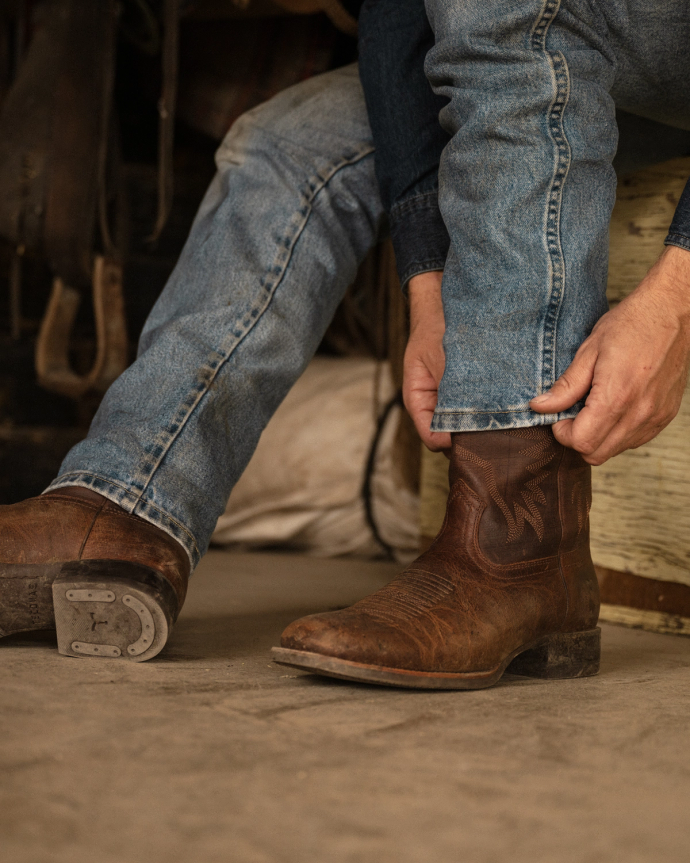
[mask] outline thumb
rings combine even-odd
[[[536,397],[530,401],[530,406],[534,411],[542,413],[559,413],[573,406],[588,393],[591,387],[598,353],[596,350],[580,350],[571,364],[561,377],[556,381],[548,392]]]

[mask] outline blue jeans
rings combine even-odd
[[[380,236],[383,216],[373,171],[373,148],[356,67],[347,67],[294,86],[238,120],[218,151],[218,172],[202,204],[182,255],[142,334],[138,359],[108,390],[86,439],[70,451],[50,489],[73,485],[89,487],[168,532],[185,547],[194,566],[207,548],[211,533],[268,420],[312,356],[357,267]],[[443,291],[450,320],[447,373],[444,379],[439,412],[444,428],[462,430],[473,413],[484,428],[482,408],[487,403],[503,408],[513,403],[516,380],[539,354],[539,336],[528,336],[550,305],[545,286],[520,284],[525,312],[506,314],[486,292],[473,294],[473,304],[459,287],[458,254],[453,253]],[[556,348],[557,368],[563,368],[604,307],[602,283],[592,300],[592,282],[571,278],[568,288],[576,298],[561,305],[576,312],[560,315]],[[491,344],[473,339],[476,367],[492,369],[492,375],[477,376],[461,402],[454,401],[467,367],[465,334],[477,325],[486,330],[485,317],[496,327]],[[516,235],[518,261],[544,255],[542,223]],[[572,222],[570,247],[585,248],[591,234]],[[475,231],[467,252],[475,257],[487,226],[474,219]],[[498,247],[505,268],[499,286],[511,279],[513,261]],[[504,345],[500,377],[493,376],[497,341]],[[470,309],[461,339],[456,302]],[[508,206],[514,209],[511,173],[503,177]],[[519,380],[527,399],[539,390]],[[677,144],[680,151],[690,149],[689,135]],[[539,424],[543,418],[529,413],[525,422]],[[605,265],[605,252],[597,247],[594,255]],[[500,428],[517,424],[509,413]],[[489,285],[485,278],[476,279],[477,288]],[[591,194],[579,212],[588,212]],[[520,162],[512,172],[521,178]]]
[[[690,130],[690,101],[687,85],[690,75],[690,6],[681,0],[487,0],[425,0],[436,44],[428,54],[425,69],[435,91],[451,100],[439,117],[452,138],[442,154],[439,176],[439,203],[451,240],[443,285],[446,365],[432,427],[436,431],[484,430],[545,424],[576,415],[581,404],[559,415],[534,415],[528,401],[552,387],[606,308],[608,224],[615,198],[616,176],[612,163],[617,147],[616,107],[655,121]]]
[[[356,66],[351,66],[292,87],[238,120],[217,152],[218,171],[200,207],[183,252],[141,335],[137,360],[108,390],[85,440],[71,449],[50,489],[72,485],[89,487],[168,532],[185,547],[194,566],[203,554],[233,486],[245,468],[269,419],[313,356],[357,268],[377,240],[383,215],[373,171],[373,147]]]

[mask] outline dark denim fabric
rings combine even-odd
[[[434,94],[424,72],[424,58],[433,44],[433,35],[422,0],[365,0],[360,15],[359,66],[373,137],[376,144],[375,168],[383,206],[389,215],[391,235],[402,286],[413,276],[424,271],[443,269],[449,247],[449,237],[438,208],[438,167],[441,154],[450,137],[440,126],[438,116],[448,99]]]
[[[690,251],[690,179],[684,189],[676,209],[669,233],[665,240],[665,244],[670,245],[675,245]]]
[[[361,4],[354,1],[350,7],[353,12],[360,5],[360,73],[376,149],[375,166],[383,205],[390,218],[390,227],[400,277],[403,285],[415,274],[434,269],[443,269],[449,246],[448,234],[438,209],[438,166],[441,153],[450,138],[439,124],[438,115],[448,100],[434,94],[423,72],[424,57],[433,44],[434,37],[426,15],[424,0],[366,0]],[[690,181],[681,198],[665,243],[690,249]],[[656,132],[677,137],[679,130],[662,126],[639,117],[632,117],[634,138],[638,138],[646,122]],[[665,155],[662,151],[663,140],[656,143],[657,161],[677,155],[683,148]],[[615,159],[614,166],[625,174],[630,166],[617,165]]]

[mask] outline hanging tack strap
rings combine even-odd
[[[120,263],[96,256],[93,273],[93,300],[97,345],[93,368],[85,375],[79,375],[71,367],[69,352],[71,333],[81,298],[80,292],[69,286],[58,276],[54,280],[50,297],[37,339],[35,359],[38,381],[45,388],[76,399],[88,392],[104,392],[127,366],[127,339],[122,290],[122,269]]]
[[[341,0],[273,0],[279,6],[295,14],[311,14],[323,11],[337,28],[346,34],[354,37],[357,33],[358,27],[356,18],[347,11]],[[234,4],[245,10],[250,4],[251,0],[234,0]]]
[[[173,194],[173,156],[175,111],[177,95],[179,16],[178,7],[178,0],[163,0],[164,31],[162,49],[162,91],[158,106],[159,114],[158,195],[157,217],[153,233],[147,240],[154,243],[160,236],[165,225],[171,209]]]
[[[320,0],[320,4],[323,10],[337,28],[347,35],[356,36],[358,31],[358,26],[357,21],[345,8],[339,0]]]

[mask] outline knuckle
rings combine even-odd
[[[642,398],[638,404],[636,412],[636,419],[640,422],[650,421],[654,422],[656,419],[661,417],[663,413],[660,409],[658,404],[653,398]]]
[[[585,439],[574,436],[572,443],[573,447],[583,455],[590,456],[596,451],[596,443],[590,439]]]
[[[618,415],[624,413],[629,407],[632,399],[630,394],[626,391],[621,390],[610,396],[608,402],[608,407],[611,412]]]

